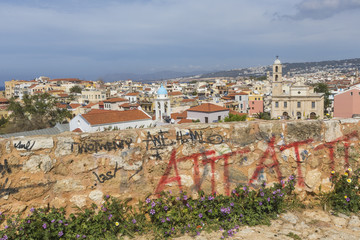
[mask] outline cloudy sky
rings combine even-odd
[[[90,80],[94,80],[107,74],[128,72],[135,73],[147,73],[168,70],[175,71],[220,70],[272,64],[277,54],[283,62],[296,62],[343,59],[360,57],[359,45],[360,41],[360,0],[170,0],[0,0],[0,7],[0,83],[13,79],[22,79],[29,80],[39,76],[48,76],[52,78],[73,77]]]

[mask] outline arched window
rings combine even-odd
[[[278,66],[275,67],[275,72],[278,72]]]

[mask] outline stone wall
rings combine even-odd
[[[27,208],[48,206],[65,207],[70,212],[74,210],[73,206],[85,207],[102,201],[103,196],[107,194],[121,198],[143,199],[149,195],[158,193],[163,190],[186,191],[194,195],[201,189],[208,193],[215,192],[227,194],[238,184],[249,184],[255,188],[264,180],[268,183],[277,182],[295,173],[298,181],[297,190],[302,194],[317,191],[321,183],[323,189],[330,189],[329,177],[331,170],[343,171],[348,167],[357,168],[359,155],[359,138],[360,122],[354,118],[338,121],[263,121],[209,124],[186,124],[179,126],[174,125],[158,128],[105,132],[88,134],[67,133],[55,136],[46,136],[0,139],[0,211],[21,212]]]

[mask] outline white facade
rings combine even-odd
[[[187,119],[198,120],[200,120],[201,123],[210,123],[217,122],[221,120],[224,120],[224,118],[229,116],[229,110],[213,112],[207,112],[189,111],[188,109],[187,114]]]
[[[72,131],[78,128],[82,130],[84,132],[96,132],[100,131],[111,130],[108,128],[122,130],[132,128],[145,128],[149,127],[154,126],[153,120],[151,119],[138,120],[125,122],[112,123],[106,124],[92,125],[89,123],[79,114],[71,120],[69,124],[70,126],[70,131]]]
[[[161,85],[157,92],[157,97],[155,100],[155,113],[156,121],[163,121],[164,117],[169,117],[171,116],[171,112],[170,99],[168,98],[168,94],[166,89]]]

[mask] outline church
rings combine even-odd
[[[324,93],[315,93],[313,87],[305,85],[299,82],[293,82],[283,81],[282,74],[282,66],[281,62],[277,57],[273,64],[272,85],[271,118],[292,119],[324,119]]]

